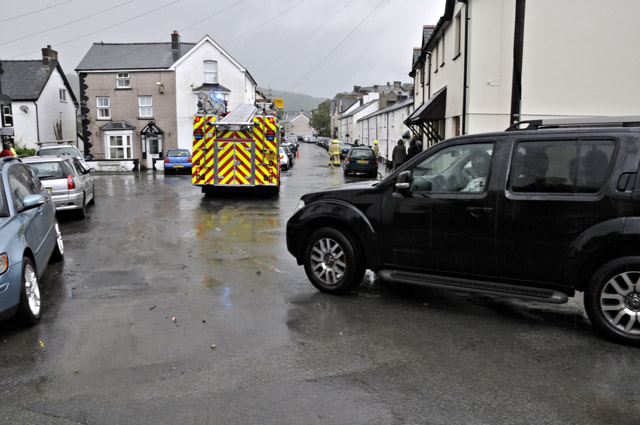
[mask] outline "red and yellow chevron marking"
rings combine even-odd
[[[204,171],[202,165],[200,165],[204,157],[204,153],[202,149],[204,145],[204,138],[200,138],[196,139],[196,130],[202,130],[204,125],[204,116],[194,115],[193,130],[192,159],[192,184],[196,184],[200,182],[199,176],[200,178]],[[198,171],[200,172],[198,175]]]
[[[215,164],[215,154],[216,128],[214,124],[216,120],[216,116],[206,116],[205,125],[205,147],[204,145],[205,153],[204,163],[205,172],[203,177],[206,184],[213,184],[215,175],[214,162]]]
[[[219,141],[217,144],[218,148],[217,183],[220,184],[231,184],[229,183],[233,178],[235,157],[234,150],[234,144],[231,142],[223,142]]]
[[[249,132],[243,131],[222,131],[218,134],[217,139],[222,140],[228,140],[235,141],[244,139],[245,140],[251,140],[251,137]]]
[[[251,184],[251,142],[245,142],[243,143],[236,143],[235,148],[235,152],[236,162],[234,184]]]

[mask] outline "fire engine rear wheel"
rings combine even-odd
[[[320,291],[333,294],[343,294],[356,288],[362,281],[365,270],[362,265],[362,258],[358,247],[346,233],[329,227],[325,227],[314,231],[307,241],[304,254],[304,266],[307,276],[313,285]]]

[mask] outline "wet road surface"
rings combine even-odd
[[[42,282],[45,314],[37,327],[23,328],[11,322],[0,323],[0,424],[560,424],[640,424],[639,358],[637,349],[611,344],[594,335],[583,312],[581,296],[558,306],[383,283],[370,272],[356,292],[342,297],[318,293],[286,250],[284,234],[286,222],[295,209],[299,196],[309,190],[345,182],[340,169],[328,170],[326,150],[303,143],[299,161],[284,176],[280,196],[271,197],[232,193],[205,198],[187,177],[148,173],[96,176],[96,203],[83,221],[60,217],[66,251],[64,263],[51,264]]]

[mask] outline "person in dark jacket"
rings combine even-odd
[[[417,144],[415,139],[411,139],[407,154],[406,160],[408,160],[410,159],[419,153]]]
[[[396,146],[394,148],[392,154],[392,158],[393,166],[394,170],[404,163],[406,159],[406,152],[403,140],[399,139]]]

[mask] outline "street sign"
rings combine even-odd
[[[278,109],[283,109],[283,99],[281,98],[274,98],[273,101],[275,105]]]

